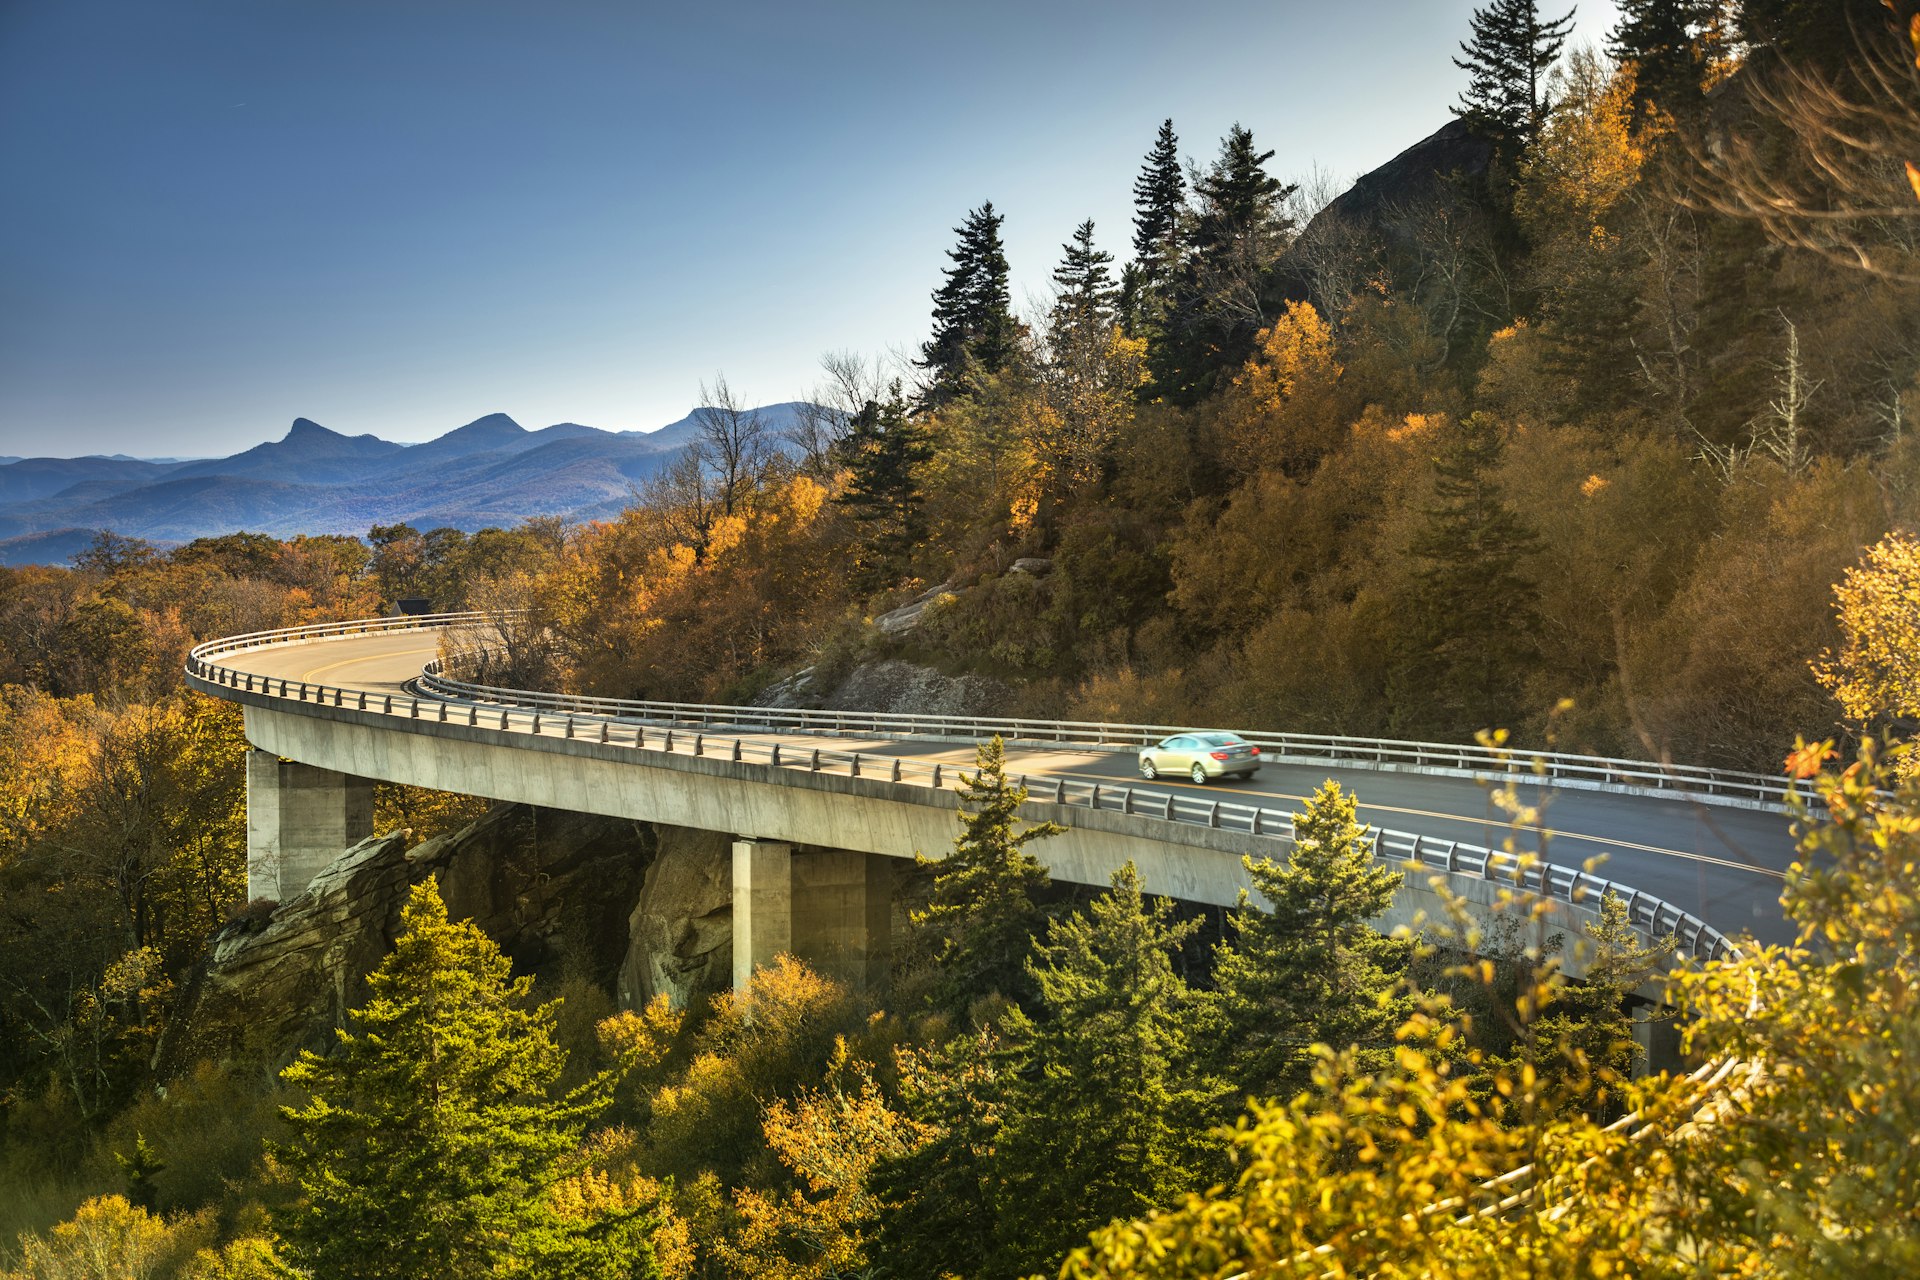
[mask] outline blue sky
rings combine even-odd
[[[1473,4],[1466,0],[1247,3],[1025,2],[674,5],[573,0],[505,4],[476,0],[0,0],[0,454],[219,455],[280,435],[296,415],[348,432],[423,440],[496,409],[532,427],[570,420],[611,429],[651,429],[684,415],[717,371],[756,403],[804,395],[823,350],[902,351],[921,340],[953,225],[986,198],[1004,213],[1017,296],[1039,293],[1072,227],[1092,216],[1104,247],[1125,251],[1133,178],[1161,118],[1172,116],[1186,152],[1204,160],[1235,120],[1250,126],[1284,178],[1318,167],[1351,178],[1442,125],[1464,77],[1449,62]],[[1578,38],[1598,44],[1615,16],[1610,4],[1582,4]]]

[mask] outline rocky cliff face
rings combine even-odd
[[[581,977],[605,988],[625,1007],[635,1007],[663,990],[680,1003],[697,1002],[729,986],[731,974],[731,856],[726,835],[505,804],[463,830],[407,849],[404,831],[374,837],[342,853],[305,892],[264,917],[235,921],[214,937],[203,965],[190,981],[159,1057],[163,1077],[198,1059],[250,1059],[279,1065],[303,1048],[325,1049],[347,1011],[366,1000],[364,977],[390,949],[410,885],[436,875],[452,916],[474,919],[512,959],[516,971],[546,979]]]

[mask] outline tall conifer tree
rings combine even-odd
[[[1705,81],[1721,38],[1723,0],[1619,0],[1620,19],[1609,36],[1609,53],[1617,62],[1635,67],[1635,103],[1643,109],[1651,103],[1674,117],[1688,114],[1701,103]]]
[[[1176,920],[1169,900],[1148,898],[1132,862],[1112,876],[1111,888],[1087,910],[1051,924],[1042,954],[1030,967],[1045,1017],[1036,1023],[1015,1016],[1008,1034],[1024,1042],[1031,1065],[1017,1079],[998,1147],[1005,1178],[997,1220],[999,1265],[985,1268],[987,1274],[1019,1274],[1036,1258],[1060,1256],[1095,1226],[1165,1204],[1208,1180],[1206,1106],[1211,1097],[1196,1075],[1190,1032],[1196,999],[1174,968],[1174,954],[1200,927],[1199,919]]]
[[[1005,218],[988,202],[969,213],[955,233],[959,238],[956,248],[947,252],[953,265],[945,270],[945,282],[934,292],[933,333],[923,346],[919,366],[929,373],[923,400],[925,407],[936,407],[967,393],[974,372],[998,373],[1008,365],[1016,349],[1019,327],[1012,314],[1008,264],[999,232]]]
[[[1271,267],[1288,245],[1293,226],[1285,205],[1294,188],[1271,176],[1264,167],[1275,153],[1257,149],[1250,131],[1236,123],[1222,141],[1219,156],[1196,182],[1192,231],[1177,280],[1173,283],[1162,333],[1148,350],[1154,393],[1181,404],[1192,404],[1212,392],[1224,372],[1240,367],[1256,332],[1267,323],[1267,284]]]
[[[451,922],[433,880],[413,888],[394,950],[367,979],[373,996],[328,1058],[305,1052],[283,1077],[312,1096],[306,1107],[282,1109],[291,1137],[275,1154],[299,1184],[300,1198],[274,1218],[294,1262],[335,1280],[414,1280],[427,1276],[483,1277],[534,1274],[620,1278],[657,1274],[645,1239],[633,1222],[571,1220],[557,1214],[548,1191],[571,1170],[583,1128],[610,1101],[611,1079],[601,1075],[568,1095],[555,1093],[566,1055],[553,1040],[557,1003],[528,1008],[531,978],[512,979],[507,957],[471,922]]]
[[[935,877],[926,907],[912,914],[916,948],[928,956],[938,973],[934,1002],[959,1011],[977,997],[994,994],[1025,1003],[1032,1000],[1033,986],[1025,961],[1048,917],[1046,909],[1034,901],[1047,883],[1046,869],[1025,846],[1065,830],[1051,821],[1021,826],[1017,813],[1029,793],[1005,776],[1003,741],[997,736],[977,748],[975,773],[963,775],[961,829],[951,853],[934,865]]]
[[[1486,7],[1475,10],[1470,19],[1471,38],[1460,45],[1464,58],[1453,59],[1456,66],[1469,73],[1469,83],[1454,111],[1494,140],[1511,161],[1518,158],[1530,146],[1551,107],[1545,87],[1546,75],[1556,62],[1572,28],[1573,10],[1554,20],[1543,20],[1537,0],[1492,0]]]
[[[1521,711],[1520,681],[1538,658],[1538,587],[1524,572],[1523,561],[1538,547],[1538,537],[1507,502],[1497,474],[1506,447],[1501,427],[1484,413],[1475,413],[1449,429],[1449,436],[1434,462],[1436,500],[1410,547],[1418,562],[1415,619],[1406,639],[1415,649],[1401,677],[1400,713],[1433,716],[1433,720],[1407,726],[1455,734],[1509,726]]]
[[[1266,907],[1244,906],[1233,917],[1234,941],[1220,948],[1216,960],[1217,1003],[1225,1025],[1215,1042],[1223,1048],[1224,1072],[1240,1092],[1232,1100],[1236,1106],[1246,1095],[1283,1097],[1305,1083],[1311,1067],[1310,1046],[1323,1042],[1337,1049],[1387,1046],[1409,1006],[1395,994],[1410,951],[1406,943],[1381,934],[1370,922],[1389,906],[1401,874],[1372,857],[1372,831],[1357,819],[1357,797],[1329,779],[1314,794],[1294,821],[1294,844],[1285,864],[1247,859],[1248,872]]]
[[[1051,324],[1056,334],[1070,334],[1082,341],[1096,335],[1103,343],[1114,322],[1116,293],[1111,277],[1112,254],[1096,249],[1093,242],[1094,222],[1089,219],[1076,228],[1073,238],[1063,248],[1063,257],[1052,277],[1056,292]]]
[[[1163,121],[1134,185],[1135,210],[1133,243],[1134,259],[1124,271],[1120,307],[1130,332],[1139,333],[1152,322],[1178,264],[1182,246],[1182,222],[1186,198],[1186,182],[1179,157],[1177,136],[1170,118]]]
[[[861,588],[870,591],[885,588],[909,570],[913,554],[927,536],[920,471],[934,453],[926,428],[909,413],[897,381],[885,401],[869,400],[852,419],[847,436],[836,447],[850,474],[847,486],[837,500],[849,510],[862,531],[855,570]]]

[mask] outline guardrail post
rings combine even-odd
[[[849,776],[857,778],[861,776],[860,771],[860,754],[856,751],[852,756]]]
[[[1066,792],[1066,782],[1064,778],[1057,780],[1055,801],[1056,803],[1065,804],[1067,799]]]
[[[601,723],[600,742],[604,744],[610,742],[610,722],[603,720]]]
[[[510,713],[507,709],[503,708],[500,715],[500,730],[504,731],[508,729],[510,724],[509,719]]]
[[[1253,812],[1250,830],[1252,835],[1257,836],[1262,835],[1261,825],[1263,812],[1260,808],[1256,807]]]
[[[811,753],[810,766],[811,771],[818,772],[820,768],[820,752],[818,748],[814,748]]]
[[[891,772],[891,781],[900,783],[902,774],[901,769],[901,761],[897,756],[893,760]]]
[[[779,767],[781,764],[781,750],[779,742],[775,742],[771,745],[770,764],[774,767]]]
[[[419,700],[413,697],[410,701],[410,718],[419,719]]]
[[[438,702],[438,718],[441,723],[446,723],[448,719],[448,705],[445,701]]]
[[[934,789],[943,789],[942,772],[942,767],[941,763],[936,761],[933,767],[932,785]]]
[[[477,704],[470,704],[469,713],[470,711],[468,725],[477,727],[477,722],[478,708]]]
[[[1170,792],[1166,798],[1165,803],[1164,820],[1172,821],[1174,816],[1174,797]]]
[[[301,681],[298,688],[297,700],[304,702],[307,696],[308,686],[306,682]]]
[[[674,736],[672,731],[669,727],[664,733],[663,750],[668,753],[672,753],[674,748]]]
[[[574,738],[575,734],[575,720],[572,715],[568,715],[565,720],[564,733],[564,737],[568,739]]]
[[[1121,809],[1123,814],[1132,815],[1133,790],[1130,786],[1124,789]]]
[[[1452,872],[1457,871],[1457,859],[1458,841],[1450,841],[1445,856],[1445,870]]]
[[[696,733],[693,744],[693,756],[698,757],[703,756],[704,744],[704,735]]]
[[[365,711],[367,707],[367,697],[366,693],[363,689],[359,694],[358,701],[358,710]]]
[[[533,713],[530,732],[537,734],[540,732],[541,724],[539,711],[537,707]]]
[[[1208,825],[1212,828],[1218,828],[1220,825],[1220,802],[1216,800],[1211,805],[1209,815],[1209,821]]]
[[[738,738],[734,738],[732,746],[731,758],[733,762],[739,762],[742,758],[742,749],[741,742]]]
[[[386,714],[390,715],[392,712],[392,695],[384,695],[382,714]]]

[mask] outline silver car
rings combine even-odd
[[[1252,743],[1235,734],[1224,732],[1198,732],[1173,735],[1139,751],[1139,772],[1147,780],[1184,774],[1194,783],[1203,785],[1212,779],[1226,777],[1251,778],[1261,765],[1260,751]]]

